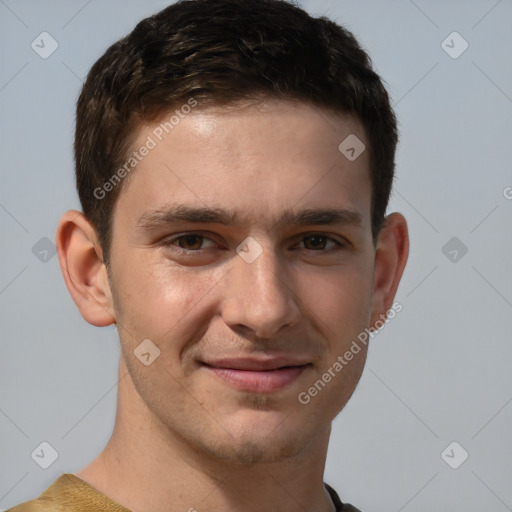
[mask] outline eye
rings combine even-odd
[[[304,243],[304,248],[308,250],[319,251],[323,251],[338,247],[340,248],[344,246],[342,243],[330,237],[320,234],[312,234],[302,238],[301,243]]]
[[[210,239],[202,235],[193,233],[186,233],[165,241],[164,245],[177,247],[189,251],[198,251],[205,248],[204,245],[205,243],[210,242],[210,247],[215,246],[215,243]]]

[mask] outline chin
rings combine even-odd
[[[218,442],[213,446],[207,447],[210,457],[221,460],[244,466],[252,466],[256,464],[260,464],[281,462],[299,455],[305,448],[298,439],[294,440],[289,437],[285,440],[276,436],[268,436],[264,438],[253,438],[253,436],[244,436],[235,440],[231,438],[226,440],[226,443]]]
[[[256,411],[244,411],[227,421],[223,422],[223,428],[216,432],[218,438],[204,446],[209,455],[215,458],[246,466],[262,463],[274,463],[293,458],[301,454],[310,444],[319,432],[323,430],[318,426],[310,425],[305,421],[296,421],[300,419],[293,415],[272,412]]]

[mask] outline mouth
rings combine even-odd
[[[209,362],[202,362],[203,367],[225,383],[241,391],[261,393],[269,393],[281,390],[293,383],[311,364],[288,358],[279,358],[261,359],[244,358],[234,359],[226,359]]]

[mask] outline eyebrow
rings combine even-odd
[[[192,207],[181,205],[169,205],[161,209],[156,209],[143,213],[136,224],[136,230],[148,230],[178,223],[219,224],[228,226],[243,225],[245,220],[234,211],[211,207]],[[286,210],[272,223],[277,227],[281,227],[293,225],[299,226],[316,225],[347,225],[360,226],[362,222],[362,215],[356,211],[341,208],[311,208],[298,211]]]

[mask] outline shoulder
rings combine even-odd
[[[33,500],[22,503],[14,507],[7,510],[6,512],[64,512],[69,511],[69,507],[66,507],[61,504],[50,501],[43,499],[38,498]]]
[[[131,512],[95,488],[72,473],[66,473],[57,478],[52,485],[37,498],[20,504],[8,510],[7,512],[95,512],[101,511],[106,512]]]
[[[346,503],[342,503],[337,493],[331,486],[324,482],[325,487],[329,493],[334,504],[336,508],[336,512],[362,512],[352,505]]]
[[[71,512],[79,509],[83,502],[83,498],[77,486],[78,478],[71,474],[62,474],[38,497],[29,501],[24,502],[9,509],[5,512]]]
[[[361,512],[360,510],[349,504],[344,504],[342,508],[341,509],[342,512]]]

